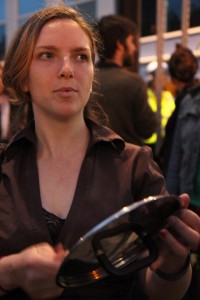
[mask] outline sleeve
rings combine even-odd
[[[163,175],[159,167],[155,161],[153,159],[152,151],[150,147],[144,146],[145,147],[141,147],[134,164],[133,163],[133,168],[132,179],[133,177],[132,185],[132,189],[135,202],[136,201],[140,200],[146,197],[160,195],[167,195],[169,194],[167,190],[165,180]]]

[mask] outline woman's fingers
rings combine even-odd
[[[189,203],[189,196],[186,194],[182,194],[179,198],[181,205],[182,209],[180,209],[173,215],[168,218],[167,221],[166,227],[161,230],[158,238],[157,244],[159,255],[156,261],[153,262],[150,267],[153,270],[159,269],[164,270],[165,273],[176,273],[181,270],[185,263],[187,257],[190,251],[195,251],[199,248],[200,242],[200,219],[198,215],[188,209]]]
[[[184,240],[184,243],[177,238],[174,233],[171,233],[170,230],[163,229],[160,233],[160,238],[165,245],[165,247],[168,247],[173,255],[176,255],[181,257],[187,255],[190,250],[190,246],[185,244],[187,243]]]
[[[190,251],[190,247],[182,243],[175,237],[174,233],[173,233],[166,229],[162,229],[160,232],[159,236],[158,245],[159,254],[158,259],[154,262],[152,263],[151,268],[153,270],[157,269],[164,265],[169,272],[173,273],[175,270],[180,269],[183,264],[184,264],[185,259]]]
[[[200,217],[194,212],[188,209],[180,209],[182,210],[178,210],[175,215],[180,219],[187,225],[195,230],[199,233],[200,233]]]
[[[170,216],[168,219],[167,224],[167,228],[177,240],[177,242],[181,243],[183,245],[193,251],[197,250],[200,244],[200,218],[194,213],[193,212],[186,209],[182,209],[184,210],[179,211],[176,216]]]
[[[181,205],[183,208],[188,208],[190,202],[190,198],[188,194],[185,193],[185,194],[180,195],[179,198]]]

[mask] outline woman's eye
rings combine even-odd
[[[46,53],[42,53],[40,56],[41,58],[49,60],[49,59],[53,58],[53,54],[49,52],[44,52]]]
[[[88,60],[88,56],[85,54],[79,54],[78,56],[78,60],[81,61],[87,61]]]

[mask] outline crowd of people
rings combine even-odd
[[[181,174],[190,172],[196,184],[187,183],[188,190],[184,189],[184,176],[176,175],[181,181],[173,180],[177,190],[171,190],[170,181],[173,177],[170,161],[167,173],[167,186],[160,166],[153,160],[152,149],[145,145],[145,140],[155,132],[157,124],[156,114],[148,104],[147,87],[141,77],[128,70],[136,49],[135,42],[136,28],[132,22],[123,17],[115,16],[103,17],[94,28],[76,11],[66,6],[53,6],[34,13],[19,29],[14,36],[5,56],[2,78],[4,89],[11,89],[15,96],[11,103],[17,107],[17,117],[14,122],[16,130],[8,135],[6,143],[1,143],[0,222],[0,299],[38,299],[72,299],[139,300],[146,299],[181,300],[190,288],[193,271],[190,259],[190,253],[198,252],[200,240],[200,219],[197,213],[191,209],[189,195],[195,200],[199,194],[198,172],[199,160],[198,118],[199,86],[192,83],[197,67],[194,66],[192,79],[187,86],[187,92],[181,102],[178,113],[174,138],[187,153],[180,159],[190,161],[195,148],[195,156],[191,166],[185,164]],[[167,195],[175,191],[177,195],[180,208],[166,220],[166,226],[160,229],[156,240],[158,255],[154,262],[134,274],[130,273],[125,278],[109,276],[86,286],[64,289],[57,285],[55,278],[62,263],[75,243],[95,225],[124,207],[148,197],[156,195]],[[174,160],[180,151],[173,142],[171,150],[170,160]],[[181,81],[181,77],[171,71],[169,64],[169,72],[173,73],[174,79]],[[186,49],[179,47],[179,53]]]

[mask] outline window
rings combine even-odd
[[[166,31],[171,31],[180,30],[181,28],[181,23],[182,5],[182,1],[176,1],[168,0],[167,7],[167,26]]]
[[[190,27],[193,27],[200,26],[200,4],[199,0],[191,0],[191,12],[190,23]]]
[[[80,4],[78,7],[78,10],[85,15],[86,18],[88,14],[90,16],[94,19],[95,19],[96,15],[96,2],[94,1],[89,2],[84,4]]]
[[[181,19],[182,9],[181,2],[183,1],[179,1],[169,0],[168,3],[168,22],[167,31],[181,30]],[[190,27],[195,27],[200,26],[200,21],[199,17],[200,13],[200,4],[199,0],[191,0],[190,7]]]
[[[156,0],[149,0],[147,1],[143,0],[142,3],[142,30],[141,35],[144,36],[155,35],[156,33]],[[166,31],[169,32],[179,30],[181,29],[182,6],[182,0],[168,0],[167,2],[166,0],[167,14],[167,18]],[[190,10],[191,8],[190,21],[190,27],[193,27],[200,26],[200,17],[199,19],[200,11],[200,1],[198,0],[191,0],[191,4]]]
[[[20,0],[19,3],[19,13],[20,15],[27,14],[31,13],[40,9],[44,7],[44,2],[46,1],[38,0],[30,1],[24,0]]]
[[[1,0],[0,3],[0,20],[5,20],[5,0]]]
[[[145,36],[154,35],[156,30],[156,0],[151,0],[145,1],[143,0],[142,3],[142,7],[141,26],[141,36]]]
[[[94,0],[84,0],[80,1],[74,0],[67,0],[63,2],[65,3],[65,4],[70,6],[76,9],[81,13],[87,18],[89,16],[94,19],[96,18],[96,1]]]
[[[45,0],[37,0],[31,1],[23,0],[19,0],[18,10],[19,12],[19,25],[21,25],[26,19],[29,15],[36,11],[45,7]]]
[[[5,50],[5,27],[4,25],[0,25],[0,60],[2,60],[4,56]]]

